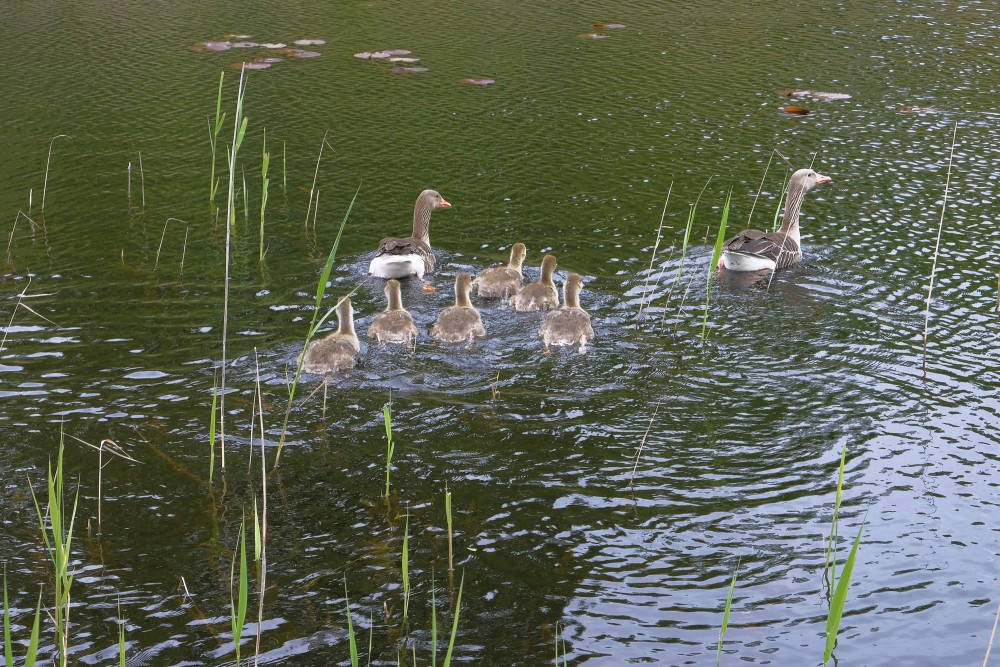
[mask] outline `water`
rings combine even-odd
[[[986,3],[881,3],[808,12],[787,2],[722,8],[592,2],[581,5],[354,3],[335,7],[165,3],[135,9],[85,1],[71,7],[12,7],[0,34],[32,49],[9,49],[0,204],[11,240],[4,278],[8,304],[2,365],[1,558],[7,565],[16,622],[24,627],[48,573],[28,486],[39,487],[60,435],[119,442],[142,464],[112,461],[103,472],[103,526],[97,530],[97,453],[67,437],[66,471],[80,486],[72,644],[76,663],[107,664],[114,660],[119,600],[133,664],[232,664],[228,579],[239,523],[259,493],[260,437],[251,425],[259,376],[269,459],[275,456],[286,403],[285,379],[312,316],[315,283],[350,199],[359,188],[328,294],[355,293],[359,332],[383,305],[380,285],[364,280],[371,251],[382,236],[407,230],[416,193],[435,186],[455,207],[433,217],[431,235],[440,257],[433,295],[407,284],[402,295],[424,335],[413,352],[368,345],[361,367],[327,387],[307,376],[297,394],[279,469],[268,477],[269,536],[261,660],[284,665],[347,663],[344,581],[364,645],[373,626],[375,664],[395,664],[398,649],[416,644],[418,663],[427,664],[432,588],[441,632],[449,630],[459,578],[465,575],[456,659],[464,663],[534,665],[551,661],[558,631],[573,665],[704,664],[713,659],[729,579],[740,566],[723,663],[796,664],[821,661],[827,609],[822,569],[841,449],[847,445],[841,555],[866,521],[836,656],[845,664],[959,664],[982,659],[995,613],[997,579],[984,564],[997,554],[995,330],[998,252],[993,247],[995,56],[996,12]],[[232,117],[240,51],[197,52],[193,46],[231,33],[266,42],[324,38],[317,59],[291,59],[251,75],[245,108],[251,124],[241,152],[251,211],[249,225],[240,206],[232,256],[226,409],[227,473],[209,488],[207,437],[213,375],[221,359],[225,229],[209,202],[207,118],[213,114],[220,70],[226,72],[224,110]],[[486,338],[469,349],[435,345],[426,333],[450,297],[454,275],[504,261],[514,241],[526,243],[531,278],[546,251],[559,257],[558,278],[579,271],[598,338],[586,355],[543,348],[535,333],[541,317],[485,305]],[[710,247],[727,191],[733,193],[730,227],[769,225],[784,179],[772,149],[834,178],[806,197],[802,222],[806,262],[765,283],[722,275],[712,285],[707,341],[700,340]],[[923,368],[924,309],[955,122],[957,133]],[[257,259],[262,130],[272,157],[263,265]],[[408,49],[427,73],[393,74],[393,64],[352,57],[380,49]],[[410,644],[404,642],[400,561],[407,513],[411,569]],[[395,442],[391,497],[385,502],[383,407],[391,391]],[[682,281],[672,293],[688,209],[703,190]],[[316,225],[304,225],[318,150],[327,131]],[[445,485],[454,493],[456,574],[448,575]],[[779,97],[787,87],[851,95],[839,101]],[[672,182],[662,241],[651,258],[663,204]],[[804,118],[779,113],[788,102],[812,109]],[[592,40],[594,21],[622,23]],[[486,87],[461,84],[468,76],[496,79]]]

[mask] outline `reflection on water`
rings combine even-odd
[[[849,663],[967,663],[982,656],[996,585],[981,565],[995,554],[997,384],[992,374],[997,290],[991,107],[992,18],[977,5],[859,6],[812,14],[788,31],[782,4],[752,9],[590,5],[572,8],[472,3],[446,13],[388,2],[332,7],[247,8],[237,27],[225,7],[83,5],[70,17],[15,6],[1,29],[51,48],[11,52],[10,125],[0,176],[0,207],[9,217],[1,397],[8,455],[0,464],[0,556],[8,566],[17,637],[22,637],[46,567],[27,484],[41,480],[61,429],[88,442],[118,441],[143,463],[111,462],[103,471],[103,525],[96,524],[97,454],[67,439],[67,469],[80,485],[73,644],[76,661],[100,664],[116,659],[118,602],[135,664],[202,664],[232,660],[228,579],[239,520],[260,496],[260,404],[269,458],[277,450],[287,398],[286,379],[312,316],[315,283],[349,201],[359,186],[328,295],[353,294],[359,332],[384,305],[381,283],[364,275],[378,239],[409,223],[413,192],[434,186],[456,207],[431,225],[439,263],[431,295],[408,283],[402,296],[422,334],[414,350],[368,343],[357,371],[328,382],[307,375],[295,396],[280,468],[268,476],[268,568],[260,659],[276,664],[346,664],[345,580],[356,629],[374,635],[374,664],[392,664],[406,637],[428,663],[433,590],[439,630],[450,627],[458,582],[465,575],[457,650],[465,663],[535,665],[551,659],[558,634],[573,664],[702,664],[713,656],[729,577],[740,566],[724,660],[768,664],[821,656],[827,611],[822,572],[840,450],[848,448],[841,536],[851,536],[867,520],[836,657]],[[226,411],[227,472],[209,484],[208,431],[213,377],[221,352],[225,214],[208,201],[210,153],[204,133],[219,81],[237,49],[194,51],[191,45],[232,32],[255,42],[306,36],[321,57],[250,74],[243,170],[232,252]],[[428,333],[458,274],[505,262],[516,240],[528,246],[528,280],[547,251],[558,256],[557,282],[581,272],[597,338],[587,352],[545,348],[536,333],[544,316],[481,303],[487,337],[469,347],[434,344]],[[734,193],[729,229],[772,224],[785,178],[775,148],[796,168],[812,163],[835,182],[810,194],[802,221],[805,262],[774,277],[715,275],[705,316],[709,256],[727,192]],[[959,126],[923,356],[927,290],[955,122]],[[270,160],[264,263],[258,262],[260,166],[265,126]],[[395,450],[386,500],[383,405],[391,400]],[[406,530],[413,595],[404,625],[401,557]],[[455,573],[449,573],[444,492],[453,492]],[[128,168],[142,153],[145,204],[129,193]],[[394,76],[389,58],[419,57],[420,76]],[[689,205],[699,200],[690,249],[680,258]],[[314,177],[321,201],[315,225],[304,223]],[[227,72],[223,110],[232,113],[235,76]],[[812,111],[798,118],[779,112],[792,102]],[[668,187],[671,193],[655,255],[654,244]],[[374,58],[381,48],[412,52]]]

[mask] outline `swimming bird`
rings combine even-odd
[[[310,373],[335,373],[353,368],[361,348],[354,328],[352,303],[346,296],[337,304],[338,330],[321,339],[311,342],[304,353],[302,363],[303,370]]]
[[[510,260],[506,266],[492,267],[480,273],[472,282],[472,293],[484,298],[508,298],[514,294],[521,288],[523,277],[521,270],[522,264],[526,254],[526,249],[524,243],[515,243],[511,249]]]
[[[404,238],[388,237],[381,240],[375,255],[370,264],[369,273],[377,278],[404,278],[412,276],[423,279],[424,274],[433,271],[435,260],[429,237],[429,228],[431,213],[438,208],[449,209],[453,206],[435,190],[428,189],[421,192],[415,203],[413,221],[412,236]]]
[[[558,292],[552,277],[557,265],[555,256],[547,253],[543,258],[539,281],[522,287],[510,301],[517,311],[527,311],[548,310],[559,307]]]
[[[375,316],[368,329],[368,336],[376,339],[381,346],[387,343],[400,343],[411,345],[418,335],[417,329],[409,312],[402,306],[401,295],[401,287],[399,281],[395,279],[389,279],[386,283],[384,290],[388,303],[386,309]]]
[[[468,273],[461,273],[456,277],[455,286],[455,305],[444,310],[439,316],[432,330],[432,335],[439,340],[446,342],[460,342],[467,339],[471,345],[475,337],[485,336],[485,330],[478,310],[472,306],[469,297],[471,278]]]
[[[799,214],[805,193],[817,185],[832,181],[830,177],[818,173],[810,169],[800,169],[791,176],[786,192],[786,206],[781,225],[777,231],[767,233],[756,230],[744,230],[724,243],[722,253],[718,263],[718,268],[725,268],[732,271],[752,271],[781,269],[801,261],[802,255],[800,244]]]
[[[587,342],[594,339],[595,335],[591,323],[589,314],[580,306],[579,295],[582,288],[582,277],[576,273],[571,273],[565,280],[563,288],[563,295],[564,303],[562,307],[549,313],[538,332],[546,346],[553,345],[574,345],[579,344],[579,353],[585,353]]]

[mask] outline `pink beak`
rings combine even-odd
[[[827,183],[832,181],[832,178],[828,176],[821,174],[817,173],[817,184]]]
[[[439,208],[445,209],[449,209],[452,208],[452,204],[451,204],[446,200],[442,197],[440,203]],[[828,177],[827,180],[831,180]]]

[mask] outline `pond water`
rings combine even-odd
[[[379,238],[408,230],[415,195],[433,186],[454,206],[433,216],[431,234],[440,262],[430,295],[409,283],[402,293],[422,333],[414,351],[368,345],[359,369],[329,381],[307,374],[296,391],[279,467],[267,476],[267,565],[260,661],[278,665],[349,664],[345,590],[365,654],[371,631],[373,664],[431,664],[432,593],[440,636],[449,632],[463,576],[455,661],[491,665],[551,664],[558,644],[571,665],[706,664],[714,659],[730,577],[739,571],[722,664],[820,664],[829,603],[822,573],[842,449],[847,449],[839,558],[862,532],[836,655],[841,664],[970,664],[984,657],[997,606],[997,381],[996,114],[998,13],[989,2],[887,2],[812,8],[788,2],[693,6],[689,3],[405,3],[391,0],[339,3],[116,3],[87,0],[70,4],[14,3],[0,29],[7,48],[0,216],[6,236],[0,483],[0,559],[6,564],[17,641],[25,642],[38,591],[51,604],[51,578],[31,499],[65,433],[67,480],[80,492],[73,557],[72,663],[116,662],[119,607],[131,665],[233,664],[229,577],[241,519],[262,504],[260,450],[272,465],[282,436],[288,378],[313,316],[316,281],[356,191],[323,308],[352,289],[359,332],[383,306],[382,285],[365,274]],[[501,263],[516,240],[527,244],[529,278],[547,251],[559,257],[558,281],[578,271],[598,338],[587,352],[545,350],[535,333],[542,317],[482,303],[487,336],[470,347],[436,345],[427,334],[458,273]],[[707,271],[727,192],[732,194],[729,229],[770,226],[789,170],[811,165],[834,180],[807,195],[802,218],[805,262],[767,281]],[[224,154],[216,159],[223,191],[210,203],[209,124],[224,71],[221,154],[230,141],[241,60],[282,59],[249,75],[230,263],[225,411],[226,470],[208,478],[213,381],[221,364],[226,251]],[[98,526],[98,454],[77,441],[114,440],[140,462],[104,461],[102,521]],[[266,129],[270,181],[260,262],[261,157]],[[391,398],[395,451],[386,499],[384,406]],[[455,572],[449,573],[445,489],[453,495]],[[924,355],[925,306],[940,222],[941,231]],[[417,62],[357,58],[354,54],[398,49]],[[691,248],[680,253],[689,207],[697,201]],[[276,45],[214,50],[197,44],[229,41]],[[412,589],[404,623],[404,538]],[[778,94],[785,89],[838,93],[834,98]],[[253,654],[256,611],[241,655]],[[808,116],[781,113],[787,104],[807,107]],[[319,213],[307,213],[315,178]]]

